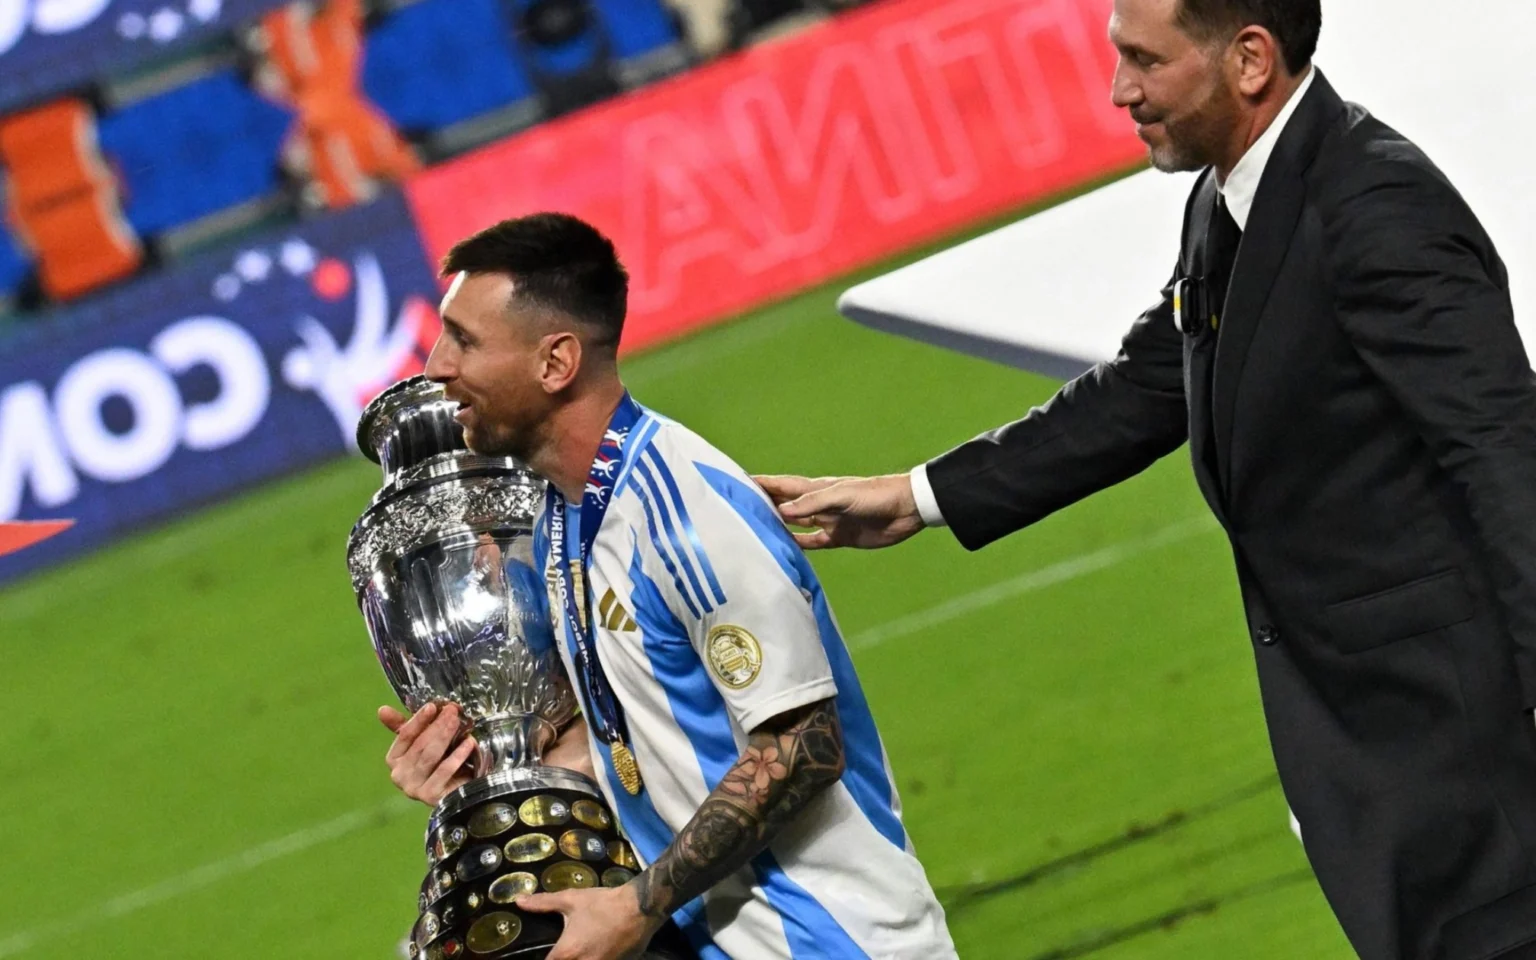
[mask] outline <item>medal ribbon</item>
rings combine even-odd
[[[574,659],[587,711],[600,739],[627,754],[627,730],[623,714],[595,650],[594,635],[587,618],[590,605],[586,573],[590,568],[592,547],[610,501],[625,458],[625,445],[644,412],[626,391],[614,413],[590,469],[579,512],[573,515],[568,511],[566,498],[551,484],[547,484],[547,511],[549,527],[550,562],[554,565],[558,595],[575,645]]]

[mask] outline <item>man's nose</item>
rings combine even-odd
[[[1112,101],[1117,108],[1129,108],[1141,102],[1143,98],[1139,85],[1126,67],[1123,57],[1117,64],[1112,83],[1111,92]]]
[[[454,378],[456,371],[449,355],[451,351],[445,346],[443,337],[439,337],[430,354],[424,369],[424,375],[433,382],[444,383]]]

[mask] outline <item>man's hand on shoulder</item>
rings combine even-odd
[[[811,478],[780,475],[754,476],[754,480],[771,498],[785,522],[795,526],[813,528],[812,532],[793,534],[801,547],[808,550],[841,547],[872,549],[891,546],[904,541],[923,529],[924,524],[913,493],[911,478],[907,473],[874,477]]]

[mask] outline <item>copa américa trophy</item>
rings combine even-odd
[[[456,702],[477,744],[473,779],[440,801],[426,830],[428,871],[420,892],[420,914],[410,940],[411,957],[492,959],[543,956],[560,936],[559,915],[523,913],[512,902],[519,894],[626,883],[639,867],[597,785],[582,774],[542,765],[542,755],[576,711],[577,703],[559,658],[544,602],[545,577],[535,566],[532,531],[544,498],[544,483],[512,459],[480,456],[467,449],[451,403],[437,384],[417,376],[393,385],[365,408],[356,433],[360,450],[383,468],[384,483],[352,531],[347,554],[353,588],[384,673],[406,707],[414,712],[430,702]]]

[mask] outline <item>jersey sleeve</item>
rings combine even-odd
[[[776,715],[836,696],[837,690],[822,638],[822,621],[815,606],[820,591],[805,558],[765,498],[739,471],[709,466],[678,455],[665,459],[648,449],[635,469],[637,488],[648,503],[657,534],[655,545],[670,584],[669,602],[711,681],[739,726],[749,732]]]

